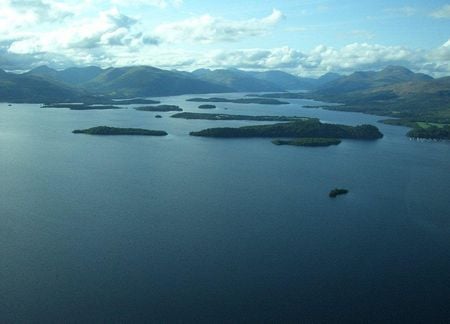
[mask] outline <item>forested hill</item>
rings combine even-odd
[[[107,98],[125,98],[233,92],[280,92],[279,96],[287,96],[291,98],[309,98],[345,104],[334,109],[361,111],[386,115],[404,117],[420,114],[428,117],[449,106],[450,90],[450,78],[434,79],[427,75],[413,72],[403,67],[391,66],[377,72],[372,71],[358,72],[345,76],[329,73],[317,79],[300,77],[280,71],[253,72],[234,69],[222,69],[216,70],[202,69],[191,72],[170,71],[147,66],[137,66],[103,69],[95,66],[85,67],[74,67],[63,70],[57,70],[42,66],[23,74],[8,73],[0,70],[0,101],[21,102],[67,102],[77,100],[84,102],[86,97],[93,96]],[[307,90],[311,92],[296,95],[294,90]]]

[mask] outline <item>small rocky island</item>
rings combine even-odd
[[[202,104],[204,105],[199,105],[198,108],[201,109],[215,109],[216,107],[215,105],[209,104]]]
[[[324,147],[333,145],[337,145],[341,143],[341,140],[334,138],[299,138],[297,139],[289,140],[285,140],[277,139],[272,141],[273,144],[278,145],[304,146],[311,147]]]
[[[184,111],[179,106],[175,105],[160,105],[156,106],[147,106],[134,108],[139,111],[158,112],[163,112],[180,111]]]
[[[332,190],[331,190],[329,194],[330,199],[331,198],[334,198],[338,196],[339,195],[343,195],[348,193],[350,191],[346,189],[336,188]]]
[[[100,126],[82,130],[74,130],[73,133],[76,134],[102,135],[130,135],[151,136],[164,136],[168,135],[167,132],[158,130],[152,130],[137,128],[121,128],[105,126]]]

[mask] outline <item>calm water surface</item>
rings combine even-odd
[[[311,101],[293,100],[291,105],[279,106],[220,104],[212,111],[234,114],[311,116],[329,122],[352,125],[368,123],[378,126],[386,137],[374,142],[345,140],[337,147],[319,148],[279,147],[272,144],[269,139],[213,139],[189,137],[188,132],[209,127],[250,125],[256,122],[191,121],[169,118],[172,113],[150,113],[128,109],[108,111],[72,111],[64,109],[40,109],[38,105],[0,104],[0,322],[278,322],[321,322],[402,321],[417,322],[450,320],[450,144],[446,142],[425,142],[410,140],[405,136],[406,128],[379,124],[376,116],[302,108]],[[100,125],[162,129],[170,134],[166,137],[101,137],[71,134],[72,130]],[[191,96],[162,98],[163,103],[178,104],[187,111],[199,111],[196,103],[184,101]],[[331,200],[327,193],[336,186],[351,189],[348,195]]]

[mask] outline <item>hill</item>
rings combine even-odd
[[[84,84],[95,78],[100,75],[104,71],[100,68],[95,66],[83,67],[74,67],[59,71],[54,69],[52,69],[47,66],[40,66],[26,73],[26,75],[30,75],[37,76],[48,79],[53,79],[51,80],[62,82],[68,85],[75,86],[79,86]]]
[[[84,84],[84,87],[112,96],[121,97],[166,96],[184,94],[215,93],[231,91],[230,89],[223,86],[200,80],[182,73],[164,70],[146,66],[132,66],[134,67],[110,68],[105,70],[95,78]]]
[[[277,85],[285,90],[310,90],[314,88],[318,83],[319,79],[305,78],[300,77],[284,72],[274,70],[276,71],[254,72],[247,72],[248,74],[257,79],[266,81]]]
[[[250,73],[235,69],[219,69],[217,70],[201,69],[192,72],[192,75],[198,79],[216,84],[229,89],[233,92],[248,92],[271,91],[283,91],[287,90],[274,82],[261,78],[256,78]]]
[[[66,101],[73,101],[88,95],[86,91],[66,85],[66,84],[37,76],[32,75],[8,73],[4,71],[0,70],[0,101],[5,102],[16,102],[37,103]]]
[[[450,124],[450,77],[435,79],[427,75],[413,72],[403,67],[390,66],[381,71],[371,71],[357,72],[326,83],[314,91],[307,93],[289,93],[289,98],[301,98],[318,100],[326,102],[338,103],[342,105],[327,106],[326,109],[361,112],[372,114],[402,118],[395,124],[411,125],[421,122],[426,122],[446,124]],[[286,98],[286,93],[266,94],[262,97],[277,98]]]
[[[433,79],[433,78],[427,75],[419,73],[415,73],[403,67],[397,66],[389,66],[379,72],[371,71],[361,71],[355,72],[347,76],[338,77],[333,80],[326,82],[318,87],[317,93],[327,95],[332,95],[339,94],[343,92],[349,92],[358,91],[382,87],[405,82],[412,82],[429,81]]]

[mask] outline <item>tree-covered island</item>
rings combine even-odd
[[[120,109],[116,106],[121,106],[135,104],[159,104],[160,101],[139,98],[131,99],[126,99],[118,100],[112,99],[105,97],[99,97],[93,96],[91,97],[82,97],[80,102],[60,102],[46,103],[40,107],[43,108],[67,108],[73,110],[88,110],[111,109]]]
[[[334,138],[299,138],[297,139],[289,140],[285,140],[277,139],[272,141],[273,144],[278,145],[304,146],[313,147],[324,147],[326,146],[337,145],[341,143],[341,140]]]
[[[345,125],[321,123],[318,119],[311,119],[309,120],[302,120],[284,123],[280,123],[267,125],[247,126],[236,128],[224,127],[207,129],[190,133],[190,135],[195,136],[229,138],[267,137],[278,138],[332,138],[353,139],[374,140],[384,137],[378,128],[372,125],[349,126]]]
[[[259,97],[251,98],[229,99],[223,98],[214,97],[210,98],[195,98],[187,99],[187,101],[196,102],[221,102],[226,103],[249,104],[257,104],[274,105],[278,105],[289,104],[289,102],[287,102],[272,98],[265,98]]]
[[[198,108],[201,109],[215,109],[216,107],[216,105],[208,104],[201,104],[203,105],[199,105]]]
[[[164,112],[179,111],[183,111],[183,109],[176,105],[160,105],[156,106],[147,106],[134,108],[139,111],[158,112]]]
[[[173,118],[179,118],[191,120],[212,120],[227,121],[236,120],[259,121],[270,121],[287,122],[301,120],[307,120],[312,119],[307,117],[287,116],[262,116],[240,115],[225,114],[203,113],[183,112],[181,113],[177,113],[171,116]]]
[[[72,103],[59,103],[57,104],[46,104],[41,106],[41,108],[64,108],[72,110],[102,110],[117,109],[121,109],[121,107],[118,107],[114,105],[106,105],[94,104]]]
[[[76,134],[102,135],[130,135],[151,136],[164,136],[168,135],[167,132],[158,130],[152,130],[137,128],[123,128],[104,126],[100,126],[81,130],[74,130],[73,133]]]
[[[329,196],[330,198],[334,198],[338,196],[339,195],[343,195],[348,193],[350,191],[346,189],[336,188],[334,189],[329,192]]]

